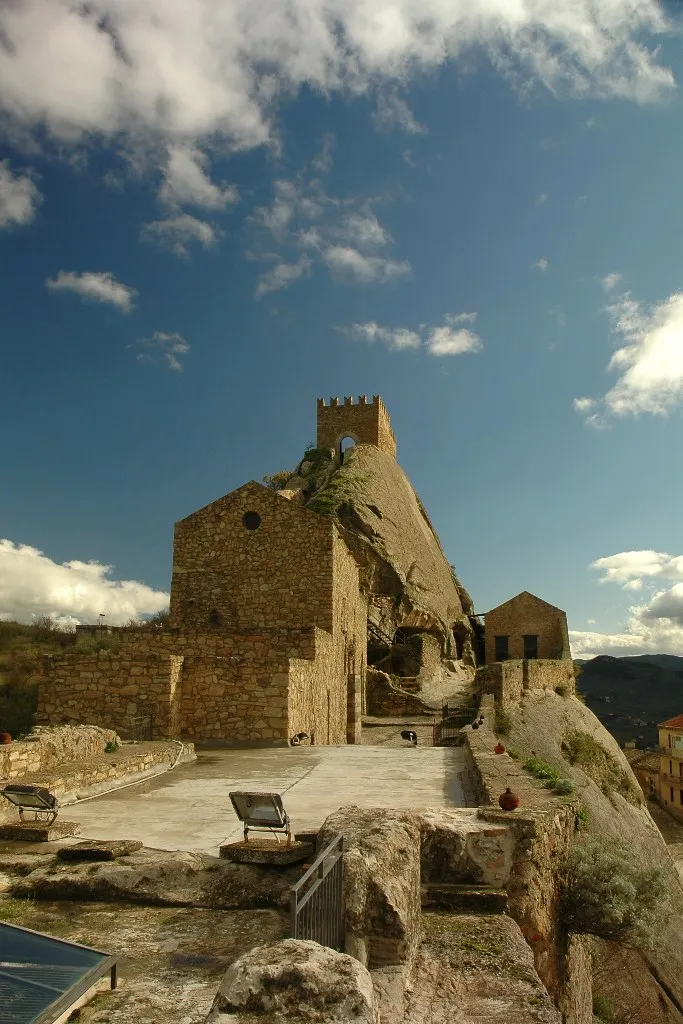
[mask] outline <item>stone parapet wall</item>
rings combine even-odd
[[[29,773],[45,771],[60,763],[71,761],[78,761],[103,755],[107,744],[117,744],[119,739],[115,731],[90,725],[71,725],[58,727],[36,727],[26,739],[0,746],[0,779],[5,781],[17,779]]]
[[[576,691],[573,662],[562,659],[530,659],[526,660],[511,660],[488,664],[478,669],[476,676],[476,685],[482,693],[492,693],[497,700],[504,702],[517,702],[528,690],[561,689],[565,695],[573,695]]]
[[[395,436],[391,427],[388,411],[379,396],[373,396],[372,401],[368,402],[366,396],[359,396],[358,403],[354,403],[350,397],[346,397],[341,405],[338,398],[331,398],[328,406],[322,398],[317,401],[317,447],[333,449],[338,453],[339,445],[343,438],[349,436],[358,444],[372,445],[395,458],[397,450]]]

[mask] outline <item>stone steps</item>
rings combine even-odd
[[[508,897],[505,890],[485,885],[472,885],[441,883],[427,883],[421,885],[421,905],[423,909],[440,910],[461,913],[482,913],[486,914],[499,913],[506,913],[508,909]]]

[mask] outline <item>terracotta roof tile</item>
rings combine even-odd
[[[681,714],[665,721],[659,724],[659,728],[683,729],[683,714]]]

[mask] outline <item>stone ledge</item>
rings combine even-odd
[[[30,822],[6,824],[0,826],[0,839],[21,842],[50,842],[65,839],[79,834],[80,826],[77,822],[57,821],[49,825],[44,822]]]

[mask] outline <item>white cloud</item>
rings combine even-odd
[[[588,618],[586,622],[590,625],[597,625],[599,621],[593,618]]]
[[[683,292],[674,293],[661,303],[647,309],[627,292],[616,298],[608,308],[615,335],[625,343],[613,353],[607,369],[619,373],[617,381],[596,405],[602,409],[602,422],[608,416],[639,415],[645,413],[663,416],[683,401]]]
[[[109,578],[113,567],[94,562],[70,561],[63,563],[56,563],[36,548],[2,539],[0,543],[0,618],[29,622],[34,618],[49,615],[62,624],[96,622],[99,614],[103,612],[109,625],[123,625],[131,618],[161,611],[168,607],[169,595],[132,580],[116,580]]]
[[[585,397],[583,398],[575,398],[573,401],[573,405],[576,411],[581,412],[579,413],[590,412],[595,406],[595,400],[591,398]]]
[[[377,103],[377,108],[373,117],[374,122],[380,130],[387,131],[398,129],[410,134],[422,134],[426,132],[426,128],[416,120],[408,104],[396,92],[392,91],[381,91],[378,96]]]
[[[679,654],[683,648],[683,556],[675,556],[652,550],[633,550],[598,559],[590,567],[603,573],[600,583],[614,582],[630,593],[637,593],[645,589],[649,581],[665,581],[673,585],[652,590],[648,599],[641,604],[630,607],[623,632],[614,634],[569,631],[573,657],[592,657],[598,654],[610,654],[614,656],[625,656],[642,653],[668,653]]]
[[[177,256],[184,257],[188,256],[188,247],[190,243],[197,242],[205,248],[212,247],[220,236],[218,229],[209,222],[201,220],[185,212],[162,220],[147,223],[143,226],[141,237],[143,241],[152,242],[169,249]]]
[[[456,329],[446,325],[431,330],[427,340],[427,346],[431,354],[436,356],[449,355],[454,355],[479,352],[483,346],[480,338],[476,333],[466,328]]]
[[[450,61],[466,73],[477,53],[486,53],[507,79],[540,84],[556,93],[651,102],[670,92],[675,83],[672,72],[661,64],[661,52],[652,46],[652,34],[674,32],[656,0],[575,0],[570,6],[539,0],[516,3],[466,0],[354,0],[293,0],[286,4],[273,0],[192,0],[90,0],[24,0],[0,6],[0,109],[15,133],[42,132],[67,144],[104,136],[114,143],[149,149],[220,139],[242,148],[274,140],[273,116],[278,99],[292,97],[305,85],[316,92],[355,95],[377,88],[391,90]]]
[[[533,264],[533,267],[540,270],[541,272],[545,272],[549,265],[549,261],[544,258],[540,258],[537,262]]]
[[[614,289],[621,280],[622,276],[620,272],[613,272],[605,275],[599,280],[605,292],[608,292]]]
[[[171,370],[181,373],[184,368],[180,359],[189,352],[191,347],[182,335],[176,332],[170,333],[157,331],[149,338],[139,339],[134,346],[142,350],[137,353],[137,361],[144,363],[156,363],[160,361]]]
[[[348,246],[333,245],[328,247],[323,254],[323,260],[333,273],[343,279],[362,284],[377,283],[386,283],[409,275],[411,271],[410,263],[406,260],[399,262],[387,258],[362,254],[358,249]]]
[[[212,182],[206,174],[207,157],[195,147],[187,146],[172,146],[169,151],[167,163],[164,172],[164,179],[160,192],[160,197],[162,201],[173,207],[184,204],[194,205],[207,209],[219,209],[236,202],[238,198],[237,189],[231,185],[220,187]]]
[[[71,291],[81,296],[84,300],[112,304],[124,313],[130,313],[134,307],[134,300],[138,294],[136,290],[116,280],[111,273],[90,272],[80,273],[60,271],[54,279],[47,279],[45,283],[48,289],[52,291]]]
[[[672,556],[666,553],[649,550],[632,550],[601,558],[591,563],[591,568],[603,573],[600,583],[613,582],[622,585],[626,585],[635,580],[640,584],[644,578],[674,581],[683,583],[683,556]]]
[[[386,344],[392,350],[418,349],[422,343],[422,339],[417,332],[404,328],[391,328],[383,327],[372,321],[364,323],[354,323],[349,330],[353,337],[370,342],[380,341]]]
[[[443,325],[431,327],[422,323],[418,331],[405,328],[393,328],[381,326],[374,321],[353,324],[348,330],[352,337],[370,342],[379,341],[383,342],[392,350],[416,349],[423,347],[432,355],[438,356],[480,352],[483,346],[481,338],[470,329],[457,326],[463,323],[471,323],[476,319],[477,313],[463,313],[459,314],[446,314]]]
[[[535,206],[540,206],[546,204],[548,200],[548,192],[544,192],[536,196],[535,201]]]
[[[13,173],[10,168],[9,161],[0,161],[0,229],[29,223],[34,219],[37,207],[42,200],[42,196],[30,176]]]
[[[296,263],[280,262],[271,270],[260,277],[255,293],[257,297],[288,287],[300,277],[309,271],[311,264],[310,260],[304,253]]]
[[[336,137],[331,133],[327,133],[324,137],[320,152],[311,160],[311,166],[313,170],[319,174],[326,174],[331,170],[333,163],[333,150],[336,143]]]

